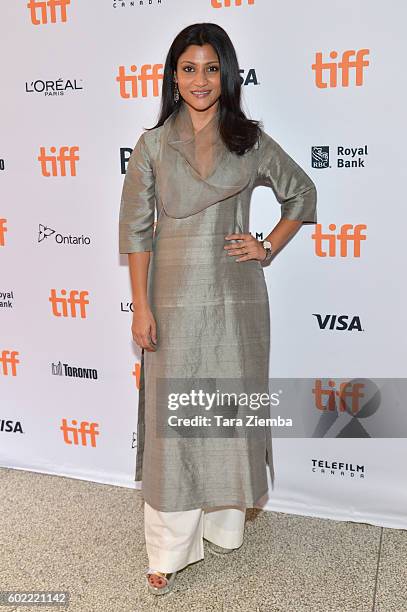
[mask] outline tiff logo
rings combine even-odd
[[[318,88],[336,88],[338,85],[338,71],[340,71],[341,79],[341,87],[348,87],[350,70],[354,68],[355,76],[355,86],[363,86],[363,76],[364,68],[369,66],[369,61],[363,57],[369,54],[369,49],[361,49],[357,51],[353,50],[347,50],[343,52],[341,61],[323,61],[323,56],[322,52],[316,52],[315,63],[311,66],[315,74],[315,83]],[[338,56],[338,52],[332,50],[329,55],[332,60],[336,60]],[[328,71],[328,82],[324,81],[323,74]],[[357,56],[353,60],[349,59],[353,56]]]
[[[148,83],[152,81],[152,95],[155,97],[159,96],[159,83],[163,78],[163,73],[159,71],[163,69],[163,64],[146,64],[141,67],[140,74],[135,74],[137,71],[137,65],[130,65],[130,71],[132,74],[127,74],[125,66],[119,66],[119,72],[116,80],[119,84],[120,97],[124,98],[139,98],[139,91],[138,82],[141,82],[141,97],[148,97]]]
[[[216,0],[211,0],[211,6],[214,8],[227,8],[231,6],[232,5],[237,6],[241,6],[243,2],[243,0],[231,0],[222,0],[224,1]],[[255,0],[245,0],[245,5],[246,3],[249,5],[254,5]]]
[[[87,446],[89,441],[91,447],[96,447],[96,436],[100,435],[99,431],[97,431],[99,424],[94,422],[81,421],[79,428],[78,423],[75,419],[71,419],[71,425],[68,425],[67,419],[63,418],[61,427],[60,428],[63,433],[63,439],[66,444],[78,446],[78,445]]]
[[[366,229],[368,225],[360,224],[354,226],[351,224],[343,224],[339,233],[323,233],[322,230],[322,224],[316,224],[315,232],[311,236],[315,242],[315,254],[320,257],[337,257],[337,252],[336,245],[338,240],[340,246],[339,253],[339,257],[348,257],[348,243],[353,242],[353,257],[360,257],[360,249],[361,242],[367,239],[366,235],[362,235],[362,231]],[[336,224],[329,224],[329,231],[335,232],[336,228]],[[324,240],[328,243],[328,252],[322,249]]]
[[[336,387],[336,383],[333,379],[328,381],[328,388],[324,388],[321,380],[316,380],[313,392],[315,399],[315,407],[322,412],[330,411],[351,413],[354,415],[360,411],[361,407],[360,400],[365,397],[363,390],[365,387],[365,383],[359,383],[347,381],[339,384],[339,391]]]
[[[17,357],[20,353],[18,351],[2,350],[0,353],[0,357],[1,371],[4,376],[17,376],[17,369],[16,367],[20,362]]]
[[[47,155],[45,152],[45,147],[40,147],[40,154],[37,158],[41,165],[41,169],[42,175],[46,177],[53,176],[66,176],[66,162],[69,162],[69,166],[70,176],[76,176],[76,163],[80,158],[76,154],[79,150],[78,146],[67,147],[67,146],[60,147],[59,151],[59,155],[55,155],[57,151],[56,147],[50,147],[50,151],[53,155]],[[51,172],[48,171],[48,165],[49,163]]]
[[[55,289],[51,289],[51,293],[49,300],[52,306],[52,314],[57,317],[67,317],[76,318],[79,309],[80,318],[86,318],[86,306],[90,302],[85,298],[89,295],[89,291],[83,291],[71,290],[69,293],[69,297],[66,297],[67,293],[65,289],[60,290],[61,297],[58,297]]]
[[[29,0],[26,6],[30,11],[31,22],[35,25],[46,24],[48,23],[48,16],[50,19],[50,23],[57,23],[57,8],[59,8],[60,20],[62,22],[67,22],[67,14],[66,7],[70,4],[70,0]]]
[[[140,390],[141,374],[141,364],[140,362],[136,362],[132,374],[135,377],[136,387],[139,391]]]
[[[0,218],[0,246],[5,246],[5,233],[8,231],[6,226],[7,220],[6,218]]]

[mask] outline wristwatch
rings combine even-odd
[[[266,255],[264,259],[262,260],[261,261],[262,264],[267,264],[271,259],[273,253],[272,249],[272,245],[269,241],[265,240],[261,241],[261,242],[263,246],[266,251]]]

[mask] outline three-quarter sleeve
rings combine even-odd
[[[317,197],[316,185],[306,173],[272,137],[262,130],[260,139],[257,178],[260,184],[271,187],[281,207],[281,218],[296,220],[309,223],[317,223],[317,213],[316,209]]]
[[[145,142],[144,132],[137,142],[129,158],[126,174],[124,179],[121,199],[119,221],[119,253],[126,253],[152,251],[154,222],[155,218],[155,180],[152,165]]]

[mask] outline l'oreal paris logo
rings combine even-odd
[[[39,79],[28,82],[25,82],[25,89],[26,93],[38,93],[48,97],[53,96],[63,96],[68,92],[72,92],[84,89],[80,83],[83,79],[66,79],[60,78],[58,79],[46,79],[48,80]]]

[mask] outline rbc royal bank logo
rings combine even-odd
[[[329,146],[313,146],[311,152],[311,164],[312,168],[316,168],[321,169],[330,167],[329,162]]]
[[[341,145],[336,147],[336,159],[333,163],[335,167],[339,169],[346,168],[365,168],[365,164],[368,158],[368,145],[351,147],[353,146],[348,147]],[[313,146],[311,150],[311,162],[312,168],[320,169],[331,168],[330,157],[330,146]]]

